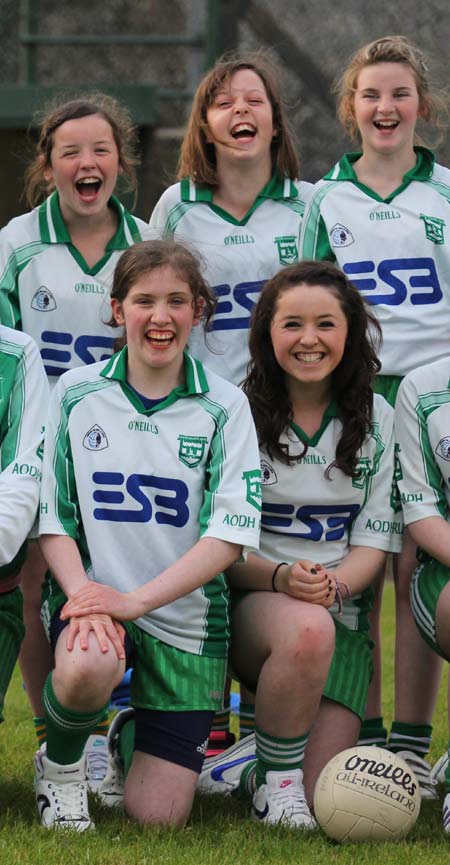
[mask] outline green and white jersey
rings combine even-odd
[[[45,416],[48,400],[48,385],[37,347],[29,336],[0,325],[0,548],[0,593],[2,589],[2,582],[19,571],[25,554],[24,543],[31,530],[37,514],[42,470],[42,450]]]
[[[261,451],[262,497],[261,539],[260,554],[269,559],[291,563],[299,559],[309,559],[332,569],[341,563],[349,551],[349,546],[366,546],[385,551],[399,551],[401,547],[402,528],[401,513],[396,513],[396,498],[394,490],[394,449],[393,410],[381,396],[375,394],[372,429],[363,446],[358,462],[360,477],[353,479],[334,466],[336,447],[342,433],[342,425],[336,414],[336,406],[331,403],[323,418],[321,427],[311,439],[294,422],[281,440],[289,446],[290,456],[299,455],[297,462],[287,465],[278,460],[271,460],[266,452]],[[366,615],[370,606],[372,593],[370,589],[345,601],[343,621],[352,630],[367,627]],[[308,445],[307,453],[302,457],[304,442]]]
[[[439,361],[420,367],[408,375],[401,384],[396,402],[395,417],[396,438],[398,443],[400,469],[398,483],[403,511],[406,524],[432,516],[440,516],[448,519],[450,510],[450,359],[446,357]]]
[[[204,275],[218,297],[218,306],[205,343],[204,328],[195,328],[191,333],[190,350],[213,370],[235,384],[239,384],[245,378],[249,359],[248,338],[251,312],[265,282],[283,267],[297,261],[300,228],[305,206],[313,185],[275,176],[262,190],[244,218],[239,221],[213,203],[213,192],[186,179],[168,188],[157,203],[150,220],[150,226],[161,235],[170,234],[192,246],[200,253],[205,265]]]
[[[113,353],[113,342],[118,332],[104,323],[111,317],[109,295],[115,266],[122,252],[149,232],[147,224],[131,216],[116,198],[110,199],[119,219],[117,232],[108,244],[105,256],[91,269],[72,243],[61,213],[56,190],[41,206],[10,221],[0,233],[0,322],[30,334],[38,344],[51,385],[64,372],[71,368],[109,358]]]
[[[71,371],[61,378],[52,395],[45,446],[40,533],[66,534],[77,540],[89,578],[127,593],[148,582],[186,553],[202,537],[212,537],[254,549],[258,548],[261,501],[260,472],[256,435],[247,399],[239,389],[207,371],[187,353],[185,357],[186,384],[175,389],[161,404],[147,410],[126,381],[127,348],[107,362]],[[136,622],[144,630],[171,646],[196,654],[222,657],[226,654],[228,631],[228,588],[222,572],[205,585],[173,603],[148,613]]]
[[[383,330],[383,342],[380,354],[382,374],[402,376],[416,367],[447,355],[450,350],[450,169],[435,164],[433,154],[424,148],[416,148],[417,160],[415,167],[405,175],[401,186],[385,200],[357,180],[352,164],[361,154],[346,154],[327,176],[316,184],[303,224],[300,257],[335,260],[374,308]]]

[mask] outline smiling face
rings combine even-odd
[[[364,154],[368,151],[379,153],[399,153],[412,152],[416,125],[420,112],[420,104],[416,81],[412,71],[406,64],[382,62],[364,67],[358,75],[353,104],[354,117],[361,136]]]
[[[218,90],[207,112],[207,142],[214,144],[218,169],[226,160],[261,161],[271,174],[271,144],[275,134],[272,107],[263,82],[256,72],[251,69],[243,68],[234,73]]]
[[[301,283],[282,292],[278,298],[270,330],[271,339],[276,360],[285,373],[289,390],[300,387],[307,388],[311,392],[317,390],[322,393],[331,391],[331,376],[341,361],[344,353],[348,330],[347,319],[336,296],[331,289],[320,285],[308,285]]]
[[[44,171],[45,180],[56,187],[59,195],[61,211],[68,227],[81,217],[103,215],[116,184],[120,169],[118,150],[110,124],[99,114],[79,118],[65,121],[54,132],[49,166]]]
[[[175,271],[170,265],[165,265],[143,274],[131,287],[123,301],[113,297],[111,301],[113,315],[118,325],[123,325],[126,330],[128,349],[128,371],[130,384],[145,394],[145,383],[154,380],[159,371],[163,371],[166,381],[171,378],[171,389],[180,383],[180,377],[183,366],[183,353],[192,328],[200,320],[202,308],[201,301],[195,304],[190,286]]]

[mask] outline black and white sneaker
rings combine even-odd
[[[90,818],[88,808],[85,755],[76,763],[64,765],[55,763],[47,758],[45,744],[35,754],[35,779],[34,783],[36,802],[42,826],[46,828],[67,829],[78,832],[82,832],[95,828]]]
[[[118,752],[119,733],[125,723],[133,719],[135,715],[134,709],[130,707],[122,710],[115,716],[110,726],[107,739],[108,749],[108,764],[105,776],[98,788],[97,793],[100,802],[108,807],[123,807],[123,800],[125,779],[123,762]]]

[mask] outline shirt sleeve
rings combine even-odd
[[[170,228],[168,220],[169,212],[169,196],[170,188],[163,193],[155,206],[150,217],[149,224],[150,227],[158,237],[166,236],[173,233]]]
[[[241,392],[237,391],[238,398],[224,418],[218,420],[215,434],[211,443],[207,472],[208,480],[200,514],[201,536],[218,538],[244,547],[244,557],[247,552],[259,549],[259,541],[261,510],[261,477],[259,455],[256,433],[247,398]]]
[[[5,566],[14,559],[31,530],[37,514],[42,470],[42,451],[45,417],[48,400],[48,384],[37,347],[30,338],[24,346],[24,351],[17,365],[8,403],[3,412],[4,429],[0,448],[1,471],[0,478],[0,566]]]
[[[353,546],[367,546],[387,552],[401,552],[403,524],[401,509],[399,504],[395,480],[395,458],[394,417],[393,411],[383,398],[375,396],[374,405],[374,419],[372,433],[373,448],[370,456],[361,460],[362,478],[353,480],[356,484],[360,483],[365,485],[365,500],[351,529],[350,542]]]
[[[446,502],[441,474],[433,456],[433,449],[430,443],[426,418],[422,412],[418,393],[413,379],[408,375],[400,385],[395,407],[395,425],[399,451],[400,470],[398,483],[405,524],[433,516],[446,517]]]
[[[78,539],[80,518],[69,431],[69,402],[64,383],[65,376],[61,376],[51,396],[46,425],[39,528],[40,534],[57,534],[66,535]]]
[[[321,186],[312,196],[306,209],[302,223],[300,242],[300,259],[307,260],[326,260],[332,262],[336,262],[336,257],[330,245],[327,227],[323,218],[320,207],[321,197]]]
[[[21,329],[21,317],[18,286],[19,264],[19,257],[12,243],[9,234],[11,229],[7,227],[0,231],[0,320],[2,324],[15,329]]]

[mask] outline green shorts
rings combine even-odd
[[[1,659],[0,670],[0,722],[3,721],[3,711],[5,695],[11,679],[17,659],[24,634],[24,630],[22,610],[23,605],[20,587],[11,591],[0,595],[0,655]]]
[[[365,714],[368,691],[373,672],[373,662],[372,655],[373,643],[369,637],[367,631],[352,631],[336,618],[334,618],[336,629],[335,649],[326,684],[324,689],[323,696],[343,705],[357,715],[362,721]]]
[[[437,653],[448,660],[447,656],[443,652],[437,641],[435,623],[437,602],[442,591],[450,580],[450,569],[436,560],[421,553],[423,560],[415,570],[412,576],[410,586],[410,597],[413,615],[417,626],[425,642]]]
[[[402,380],[402,376],[390,375],[377,375],[373,383],[373,388],[374,392],[382,395],[391,406],[393,408],[395,407],[395,403],[398,391]]]
[[[146,632],[133,622],[123,622],[132,644],[130,664],[133,668],[131,679],[131,703],[135,708],[165,711],[190,711],[203,710],[216,711],[223,706],[223,694],[227,663],[226,658],[218,658],[195,654],[176,648]],[[48,634],[53,617],[58,616],[60,608],[66,602],[66,597],[53,578],[48,578],[44,587],[41,617]]]

